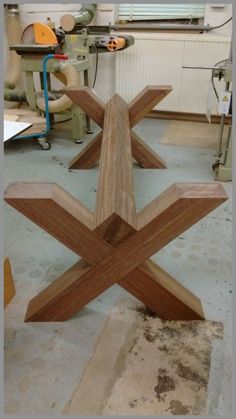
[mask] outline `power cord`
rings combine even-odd
[[[232,20],[232,17],[230,18],[226,21],[220,25],[213,27],[210,28],[210,30],[216,29],[220,28],[225,25]]]
[[[72,120],[72,118],[69,118],[67,119],[55,122],[54,123],[53,125],[57,125],[58,124],[67,122]]]
[[[98,66],[98,53],[96,53],[96,59],[95,68],[95,72],[94,79],[92,87],[94,88],[96,83],[97,76]]]
[[[214,79],[214,70],[212,70],[211,80],[212,86],[216,96],[216,97],[219,102],[219,96],[215,86]],[[224,59],[226,60],[222,60],[216,63],[214,66],[215,67],[222,63],[224,63],[228,61],[228,59]]]

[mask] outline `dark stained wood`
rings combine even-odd
[[[131,123],[136,123],[143,113],[147,111],[160,97],[160,90],[148,87],[132,103],[130,108],[119,95],[115,95],[106,106],[98,102],[95,94],[87,89],[78,92],[72,89],[70,93],[91,114],[104,129],[80,155],[73,162],[74,167],[79,164],[86,168],[94,164],[101,148],[101,160],[96,209],[95,215],[80,202],[54,183],[19,183],[11,185],[6,189],[5,198],[7,202],[58,240],[83,258],[63,274],[52,284],[42,291],[29,302],[25,321],[62,321],[69,318],[116,282],[142,301],[162,318],[170,320],[191,320],[204,319],[201,301],[161,268],[148,259],[154,254],[226,200],[227,196],[220,183],[180,183],[172,185],[143,209],[136,214],[132,168],[132,154],[143,167],[165,167],[165,163],[146,146],[138,136],[130,130]]]
[[[128,104],[117,94],[107,103],[106,108],[104,122],[102,143],[100,163],[100,172],[97,196],[95,219],[95,227],[99,226],[113,215],[120,217],[132,226],[135,222],[135,205],[133,181],[131,144],[129,123]]]
[[[64,273],[55,281],[30,300],[25,317],[25,322],[33,322],[38,321],[42,322],[47,321],[63,321],[69,319],[71,316],[71,305],[75,306],[76,304],[75,298],[80,298],[76,293],[76,285],[82,275],[89,271],[91,267],[86,261],[80,260]],[[73,286],[75,291],[73,297]]]
[[[16,183],[11,185],[6,189],[5,196],[5,201],[47,232],[70,249],[79,255],[86,258],[89,263],[96,263],[104,258],[104,246],[101,252],[101,245],[105,244],[101,239],[92,232],[93,226],[93,213],[80,202],[56,184],[52,183],[32,183]],[[107,256],[109,253],[109,247],[107,244]]]
[[[157,154],[133,131],[131,131],[131,137],[132,143],[131,141],[132,149],[132,154],[134,158],[139,164],[140,166],[144,168],[148,168],[153,169],[151,168],[160,169],[166,169],[166,164],[162,158]]]
[[[105,107],[104,103],[100,100],[93,90],[87,87],[76,88],[69,87],[61,91],[64,93],[72,100],[74,104],[78,105],[83,111],[101,127],[103,126],[104,115]]]
[[[174,185],[160,195],[156,202],[155,207],[152,202],[140,213],[139,218],[138,231],[116,247],[116,249],[111,248],[111,254],[101,262],[94,266],[78,277],[64,289],[57,290],[55,294],[50,294],[50,303],[48,307],[49,318],[52,311],[57,313],[53,319],[69,318],[113,284],[120,281],[126,275],[130,273],[157,251],[167,244],[209,212],[211,211],[227,199],[225,192],[220,184],[213,183],[207,185],[207,192],[204,188],[204,184],[190,185],[180,184]],[[206,197],[208,193],[211,197]],[[43,299],[43,293],[40,298]],[[33,317],[27,317],[32,320]],[[134,290],[134,294],[138,292]]]
[[[139,299],[156,313],[163,319],[181,320],[182,319],[197,320],[204,317],[200,300],[196,297],[162,269],[150,261],[144,263],[133,271],[121,279],[118,284]],[[64,309],[61,309],[59,314],[57,308],[57,295],[66,292],[68,286],[74,284],[78,286],[81,275],[90,269],[90,265],[85,261],[81,260],[61,276],[52,284],[34,298],[29,304],[26,316],[26,321],[60,321],[70,318],[70,313],[68,316],[68,308],[63,304]],[[121,228],[114,228],[115,234],[108,237],[111,244],[115,247],[128,237],[135,233],[135,229],[129,225],[124,221],[120,220]],[[119,230],[119,239],[117,240],[116,230]],[[104,240],[108,241],[105,233]],[[76,306],[76,301],[72,304]]]
[[[134,126],[158,104],[162,100],[172,91],[172,87],[168,85],[163,85],[159,86],[148,86],[143,89],[132,101],[129,105],[129,110],[130,124],[131,128]]]
[[[71,169],[89,169],[96,165],[96,164],[100,157],[101,148],[102,140],[102,132],[98,133],[95,138],[85,146],[81,152],[70,162],[69,167]]]
[[[140,120],[172,90],[171,86],[167,86],[147,86],[129,105],[129,112],[130,128],[134,126]],[[68,88],[62,91],[67,94],[74,103],[80,107],[90,117],[99,125],[103,127],[105,111],[105,106],[97,97],[94,92],[87,87],[82,88]],[[131,130],[132,140],[132,151],[134,159],[139,163],[141,167],[148,168],[166,168],[166,163]],[[72,169],[85,169],[92,168],[99,159],[100,155],[101,140],[100,136],[96,136],[94,140],[77,155],[72,161],[68,167]]]
[[[117,283],[124,288],[147,306],[163,320],[203,320],[204,316],[201,301],[166,272],[152,261],[149,260],[128,274]]]

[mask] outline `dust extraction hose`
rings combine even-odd
[[[65,77],[67,81],[66,85],[68,86],[66,87],[80,87],[80,80],[79,73],[76,71],[75,67],[71,64],[61,64],[59,68],[59,70]],[[68,96],[64,94],[58,99],[51,101],[49,101],[49,113],[56,113],[61,112],[71,107],[72,102],[68,97]],[[42,93],[37,93],[36,102],[37,106],[40,110],[45,111],[45,101],[43,96],[42,98]]]
[[[87,26],[92,20],[94,16],[97,6],[97,4],[90,4],[86,5],[82,5],[82,7],[78,13],[70,14],[63,15],[60,21],[60,26],[67,32],[69,32],[73,30],[76,25],[80,25]]]
[[[19,44],[21,41],[21,32],[18,9],[14,5],[14,8],[8,5],[8,10],[6,18],[6,27],[8,43],[10,45],[15,44]],[[11,50],[9,52],[9,63],[8,67],[9,69],[8,73],[7,78],[4,84],[7,88],[11,89],[15,88],[19,80],[20,76],[20,62],[21,58],[15,51]]]

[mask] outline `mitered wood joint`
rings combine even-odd
[[[104,129],[96,138],[83,162],[84,167],[95,161],[94,155],[100,155],[100,171],[95,212],[91,211],[80,202],[55,183],[14,183],[5,190],[5,200],[12,206],[81,257],[81,259],[29,302],[25,321],[63,321],[68,319],[112,285],[116,283],[139,299],[160,317],[167,320],[195,320],[204,319],[204,313],[199,299],[149,258],[225,201],[227,196],[221,184],[216,182],[210,183],[178,183],[172,185],[140,211],[136,212],[132,166],[132,156],[142,156],[142,165],[147,165],[144,143],[129,128],[143,116],[143,108],[148,109],[157,100],[155,94],[150,95],[150,90],[145,90],[144,94],[139,96],[129,105],[117,94],[104,107],[100,102],[98,107],[92,106],[93,115],[96,109],[98,113],[95,117]],[[86,88],[82,93],[84,109],[88,107],[90,94]],[[162,90],[162,97],[168,89],[166,88]],[[93,147],[96,153],[89,153]],[[95,102],[98,98],[91,96]]]
[[[172,87],[167,85],[161,86],[147,86],[136,96],[128,106],[129,128],[132,128],[144,117],[162,100],[172,91]],[[105,106],[91,89],[87,87],[77,88],[69,87],[62,91],[91,118],[102,128],[104,127]],[[131,147],[133,157],[139,164],[142,168],[155,168],[164,169],[166,168],[166,164],[161,157],[157,154],[139,137],[131,129],[132,149]],[[70,162],[69,169],[87,169],[91,168],[96,164],[100,157],[102,132],[100,133]],[[118,113],[118,108],[115,112]]]

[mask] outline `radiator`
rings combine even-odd
[[[137,33],[131,33],[135,38],[135,44],[129,48],[116,54],[116,72],[115,76],[116,84],[116,92],[129,101],[147,85],[170,84],[174,89],[155,109],[170,111],[183,112],[205,113],[211,102],[211,113],[217,113],[217,102],[210,84],[211,70],[182,69],[182,65],[204,65],[211,66],[223,59],[227,59],[229,55],[230,45],[230,39],[227,37],[218,36],[210,34],[182,34],[172,33],[168,34],[160,33]],[[215,81],[217,90],[222,91],[225,85],[223,81],[219,82]]]

